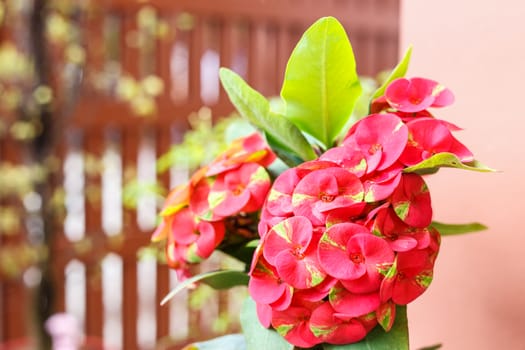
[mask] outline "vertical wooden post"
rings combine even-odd
[[[100,254],[91,254],[86,263],[86,335],[102,338],[103,334],[104,309],[102,295],[102,287],[100,258]],[[99,241],[103,235],[101,217],[102,213],[101,209],[101,174],[97,172],[95,173],[86,173],[85,189],[86,193],[85,214],[85,219],[86,237],[92,241]],[[101,161],[103,156],[105,147],[104,129],[102,125],[84,130],[83,139],[83,145],[84,155],[93,156],[96,160]]]

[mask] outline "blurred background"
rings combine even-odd
[[[456,93],[456,105],[439,115],[467,129],[458,136],[482,161],[504,172],[490,175],[445,171],[430,182],[437,220],[448,222],[483,221],[491,229],[481,234],[445,239],[432,288],[409,308],[412,345],[416,347],[444,342],[444,349],[522,349],[525,342],[525,278],[521,268],[520,197],[525,192],[519,176],[524,167],[519,104],[525,50],[524,6],[517,0],[499,2],[468,1],[328,0],[82,0],[0,0],[0,311],[0,349],[33,349],[48,346],[43,324],[52,315],[66,313],[78,322],[78,330],[86,335],[85,349],[180,349],[187,341],[212,337],[239,329],[237,317],[240,290],[218,293],[204,287],[180,295],[166,307],[158,304],[176,281],[148,241],[165,191],[186,179],[190,170],[206,160],[224,141],[222,135],[233,109],[217,79],[220,66],[230,67],[266,96],[278,95],[288,57],[304,30],[322,15],[336,16],[347,30],[355,52],[359,75],[373,78],[393,67],[410,43],[415,47],[409,76],[420,75],[440,81]],[[204,268],[236,264],[217,255]],[[72,323],[68,317],[61,318],[62,326]]]

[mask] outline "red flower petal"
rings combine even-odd
[[[400,78],[391,82],[385,91],[385,96],[389,104],[394,108],[402,112],[418,112],[426,109],[429,107],[442,107],[453,103],[454,99],[452,92],[436,82],[432,80],[423,78],[414,78],[410,79]]]
[[[338,279],[357,279],[366,273],[366,266],[363,264],[357,264],[351,260],[350,253],[347,246],[350,239],[355,235],[363,233],[369,234],[367,229],[363,226],[351,223],[340,223],[329,227],[322,236],[319,242],[318,251],[318,257],[321,267],[331,276]]]
[[[353,143],[347,142],[349,143],[344,144],[341,146],[328,149],[325,153],[321,155],[319,159],[333,162],[349,171],[358,177],[360,177],[364,175],[367,169],[367,165],[365,157],[358,147]]]
[[[430,118],[422,118],[409,122],[407,125],[409,132],[409,141],[400,158],[401,162],[408,166],[417,164],[433,155],[444,152],[454,153],[462,162],[468,162],[473,160],[473,154],[453,136],[447,125],[443,124],[442,121]]]
[[[393,114],[377,114],[370,115],[359,121],[354,134],[356,143],[366,158],[367,164],[367,173],[371,173],[374,170],[382,170],[387,168],[396,162],[403,151],[406,145],[408,138],[408,130],[406,126],[399,117]]]
[[[378,273],[374,273],[376,269],[375,267],[367,267],[373,270],[365,274],[361,277],[357,279],[353,280],[340,280],[341,284],[349,291],[353,293],[363,294],[370,293],[378,291],[381,284],[381,275]]]
[[[304,253],[312,240],[313,230],[311,222],[306,217],[291,217],[274,226],[266,235],[263,250],[263,254],[266,260],[271,264],[275,266],[277,265],[275,261],[277,255],[284,251],[291,250],[297,254]]]
[[[358,294],[352,293],[341,287],[334,287],[330,293],[329,299],[332,306],[338,313],[344,314],[349,317],[358,317],[374,311],[379,307],[380,303],[379,293],[375,292],[366,294]]]
[[[183,184],[178,186],[171,190],[166,199],[161,214],[162,216],[166,216],[171,215],[177,212],[189,204],[189,202],[191,191],[191,187],[187,184]]]
[[[311,307],[301,306],[292,306],[283,311],[278,311],[274,310],[272,313],[272,325],[280,335],[293,345],[305,348],[309,348],[321,342],[311,331],[309,325],[309,321],[312,311]]]
[[[196,253],[199,257],[204,259],[209,257],[213,253],[214,249],[218,246],[223,239],[225,234],[225,228],[223,222],[210,222],[202,221],[197,224],[197,229],[199,233],[198,237],[194,244],[196,245]]]
[[[302,289],[312,287],[322,282],[326,274],[319,266],[315,250],[319,236],[315,239],[310,221],[304,217],[292,217],[273,227],[271,231],[266,235],[264,244],[263,253],[268,262],[275,266],[280,277],[287,283],[296,288]]]
[[[269,264],[261,257],[258,261],[255,269],[251,272],[248,287],[249,292],[251,296],[257,303],[270,304],[280,299],[289,287],[281,281],[275,268]]]
[[[197,231],[196,227],[197,225],[196,221],[198,220],[193,213],[189,208],[185,208],[172,216],[171,225],[171,232],[173,239],[179,244],[188,245],[196,241],[198,236],[196,232]]]
[[[330,291],[338,281],[338,280],[327,276],[323,281],[323,282],[316,286],[311,288],[300,290],[296,290],[294,294],[299,299],[313,302],[317,302],[322,300],[327,297]]]
[[[326,273],[320,268],[315,255],[315,250],[308,254],[308,252],[302,253],[288,249],[278,254],[275,260],[276,266],[279,274],[284,281],[295,288],[304,289],[313,287],[319,284],[324,280]]]
[[[366,335],[367,331],[361,322],[356,318],[345,319],[338,317],[337,313],[327,301],[316,308],[311,315],[310,323],[310,327],[312,331],[321,341],[332,344],[341,344],[339,345],[354,343],[363,339]]]
[[[272,309],[269,305],[258,303],[256,303],[256,310],[257,316],[260,322],[263,327],[268,328],[271,326],[272,313]]]
[[[299,215],[307,217],[315,225],[320,225],[324,226],[327,214],[332,210],[349,207],[361,201],[363,197],[363,192],[362,185],[358,178],[353,174],[346,170],[341,168],[327,168],[321,170],[313,171],[300,180],[294,191],[292,199],[292,203],[295,215]]]
[[[151,237],[151,241],[154,242],[159,242],[166,239],[171,231],[171,218],[164,218],[159,224],[154,231]]]
[[[402,221],[411,226],[423,228],[429,226],[432,220],[432,211],[430,194],[426,184],[421,176],[413,173],[408,174],[403,174],[400,184],[393,194],[392,193],[391,201],[393,208],[397,215]]]
[[[403,166],[398,162],[387,169],[380,171],[376,171],[361,179],[362,180],[365,194],[364,199],[366,202],[371,203],[383,200],[389,197],[393,192],[400,182]]]
[[[285,171],[278,176],[274,182],[272,187],[268,195],[267,201],[265,205],[266,210],[273,215],[278,216],[287,216],[292,213],[292,193],[300,179],[295,168],[292,168]]]
[[[259,133],[254,133],[246,137],[239,138],[231,142],[228,148],[209,165],[206,172],[206,176],[214,176],[227,171],[237,168],[243,164],[248,163],[257,163],[264,167],[270,165],[275,160],[276,156],[269,148]]]
[[[255,163],[246,163],[236,169],[222,173],[218,176],[211,189],[208,196],[209,206],[215,215],[223,217],[234,215],[242,211],[249,212],[260,209],[270,186],[270,179],[264,168]]]
[[[409,252],[399,253],[397,259],[397,272],[392,287],[392,299],[396,304],[405,305],[409,303],[418,297],[427,289],[431,282],[433,277],[433,264],[430,258],[429,251],[425,250],[414,250]]]
[[[376,312],[376,316],[379,323],[385,331],[389,332],[394,323],[396,314],[396,306],[392,301],[381,304],[378,308]]]
[[[211,186],[212,180],[208,178],[203,178],[196,184],[190,199],[190,208],[193,213],[200,218],[207,221],[214,221],[221,220],[225,217],[215,215],[210,207],[209,202],[209,197]]]

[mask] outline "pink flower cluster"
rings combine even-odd
[[[227,219],[231,219],[241,214],[256,212],[260,210],[271,185],[270,178],[265,168],[274,161],[276,157],[259,134],[255,133],[250,136],[233,141],[229,148],[211,163],[195,172],[188,183],[177,187],[168,195],[161,213],[162,221],[152,236],[152,241],[166,240],[166,257],[168,265],[177,271],[181,279],[188,277],[188,268],[190,264],[198,263],[209,257],[212,253],[223,241],[227,232]]]
[[[453,102],[453,93],[434,81],[420,78],[407,79],[401,78],[390,83],[383,96],[372,104],[372,114],[357,122],[348,133],[341,145],[328,150],[317,159],[284,171],[274,182],[262,209],[259,227],[261,242],[254,256],[250,273],[249,292],[256,303],[259,319],[264,326],[272,326],[293,345],[308,348],[320,343],[345,344],[359,341],[379,323],[386,331],[393,327],[396,305],[406,305],[424,292],[432,280],[434,263],[440,246],[440,234],[431,226],[432,214],[430,194],[422,176],[404,170],[440,152],[452,152],[463,162],[473,161],[473,154],[451,134],[458,128],[451,124],[434,118],[427,108],[447,106]]]

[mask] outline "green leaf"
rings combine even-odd
[[[259,350],[263,349],[270,350],[293,350],[294,346],[289,343],[274,330],[264,328],[260,323],[257,316],[255,303],[249,296],[244,302],[241,310],[240,317],[242,329],[246,340],[246,350]]]
[[[437,350],[441,348],[442,346],[442,344],[437,344],[429,346],[428,346],[418,349],[419,350]]]
[[[221,290],[222,289],[228,289],[235,286],[244,285],[248,285],[249,277],[245,272],[232,270],[220,270],[200,274],[187,279],[180,283],[165,296],[161,303],[163,305],[173,298],[176,294],[197,282],[204,283],[215,289]]]
[[[340,23],[333,17],[325,17],[314,23],[304,34],[292,53],[287,65],[281,96],[285,102],[285,116],[302,130],[319,140],[327,148],[331,147],[350,117],[356,101],[361,93],[361,86],[356,71],[355,60],[352,48],[344,29]]]
[[[251,265],[252,257],[253,259],[253,254],[259,242],[258,238],[257,240],[248,241],[242,240],[240,242],[231,244],[221,244],[217,249],[233,257],[246,264],[247,268]]]
[[[456,235],[475,232],[482,231],[488,229],[488,227],[480,223],[474,222],[475,223],[457,224],[451,224],[441,223],[433,220],[431,226],[438,230],[441,235],[444,236],[452,235]]]
[[[387,86],[394,80],[398,78],[404,77],[408,69],[408,64],[409,66],[412,50],[411,45],[406,51],[402,59],[396,66],[385,81],[375,92],[372,96],[372,98],[370,102],[375,99],[383,95],[384,95]]]
[[[482,172],[494,172],[495,170],[488,167],[477,161],[475,161],[464,163],[461,162],[456,155],[446,152],[441,152],[443,153],[438,153],[425,160],[415,165],[405,168],[404,172],[408,173],[413,172],[421,174],[426,174],[436,172],[439,168],[444,167],[448,167],[461,169]]]
[[[272,140],[277,140],[280,147],[296,154],[304,161],[316,159],[316,155],[311,146],[298,128],[292,123],[281,115],[271,112],[269,103],[265,97],[252,88],[238,75],[229,69],[220,68],[220,80],[230,99],[241,115],[247,119],[257,128],[272,136]]]
[[[286,149],[286,147],[282,147],[279,139],[275,139],[271,134],[265,133],[266,139],[269,145],[276,155],[289,167],[294,167],[304,162],[303,160],[293,153]]]
[[[389,332],[385,332],[380,326],[376,326],[363,340],[357,343],[345,345],[324,345],[325,350],[409,350],[408,325],[406,311],[406,306],[397,306],[396,319],[392,328]]]
[[[224,350],[246,350],[246,342],[244,336],[241,334],[232,334],[219,337],[209,340],[201,342],[192,343],[183,348],[183,350],[215,350],[219,349]]]

